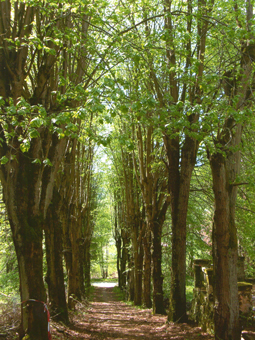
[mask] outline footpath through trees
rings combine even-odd
[[[114,339],[129,340],[156,339],[195,340],[208,340],[214,338],[210,335],[202,332],[200,327],[193,327],[187,324],[181,324],[167,323],[167,316],[157,315],[152,315],[151,309],[139,309],[129,305],[119,300],[118,296],[113,287],[95,287],[93,300],[84,310],[84,305],[72,315],[73,326],[69,328],[60,328],[52,324],[52,339],[105,339],[109,340]]]

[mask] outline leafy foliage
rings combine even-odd
[[[0,300],[10,296],[17,296],[19,288],[19,276],[16,256],[14,246],[12,240],[10,228],[7,218],[6,214],[6,210],[4,205],[2,202],[1,207],[0,214],[0,294]]]

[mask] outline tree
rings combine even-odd
[[[169,203],[167,192],[167,179],[165,176],[165,164],[159,160],[162,153],[162,141],[160,147],[160,140],[154,134],[154,130],[152,125],[142,126],[139,124],[136,132],[138,160],[134,157],[134,165],[138,182],[141,189],[144,205],[146,220],[146,227],[145,236],[149,245],[151,236],[152,242],[153,278],[153,312],[159,314],[163,314],[165,313],[163,301],[163,276],[161,268],[162,252],[161,242],[162,232],[162,228]],[[147,120],[149,121],[151,117],[148,115]],[[143,137],[142,130],[145,132]]]
[[[114,201],[114,215],[115,225],[114,234],[118,255],[118,262],[119,284],[120,288],[127,292],[127,298],[131,301],[137,300],[139,287],[140,297],[140,302],[142,298],[142,288],[140,284],[138,270],[136,266],[138,258],[136,253],[138,245],[134,245],[134,234],[138,233],[136,241],[141,244],[141,239],[138,235],[140,232],[139,215],[140,217],[140,193],[137,189],[137,183],[134,177],[132,156],[126,144],[128,137],[131,132],[124,122],[116,118],[114,129],[111,138],[109,157],[112,161],[112,171],[115,175],[113,179],[108,179],[113,185],[111,190]],[[142,259],[139,258],[140,261],[138,266],[142,264]],[[137,301],[134,303],[141,303]]]
[[[252,102],[252,85],[254,81],[254,73],[252,65],[255,57],[255,44],[248,39],[254,36],[251,32],[251,22],[253,15],[253,6],[249,0],[246,4],[246,17],[244,20],[242,11],[239,11],[239,6],[238,2],[234,1],[232,10],[235,14],[237,24],[240,28],[244,28],[243,23],[244,21],[247,29],[247,37],[242,37],[239,47],[240,59],[239,74],[235,75],[233,69],[225,73],[224,92],[228,104],[228,108],[224,107],[225,111],[222,116],[222,125],[218,129],[218,133],[213,139],[215,146],[215,152],[208,151],[213,181],[213,187],[215,199],[215,208],[213,224],[213,251],[215,279],[215,334],[216,338],[227,339],[240,339],[241,330],[239,324],[239,305],[237,285],[237,262],[238,254],[237,231],[235,221],[235,215],[238,183],[238,177],[240,170],[240,154],[242,130],[249,113]]]
[[[126,77],[126,89],[132,86],[133,92],[139,92],[140,96],[131,95],[129,99],[131,109],[135,117],[141,117],[145,120],[146,102],[141,94],[145,87],[151,101],[152,119],[152,127],[163,135],[166,152],[168,175],[168,189],[171,200],[171,209],[173,237],[172,262],[173,277],[172,282],[171,312],[169,318],[175,321],[184,321],[186,317],[186,301],[185,292],[186,270],[186,223],[191,176],[196,162],[196,156],[199,144],[203,137],[200,129],[199,118],[203,108],[203,98],[207,92],[204,78],[205,53],[209,24],[206,18],[210,15],[213,9],[213,1],[199,1],[198,4],[191,1],[181,3],[173,1],[166,1],[159,4],[151,0],[149,7],[141,1],[124,9],[130,13],[130,25],[133,29],[132,31],[127,29],[128,33],[124,38],[123,51],[130,61]],[[127,91],[124,91],[123,106],[127,106]],[[136,81],[129,82],[133,72]],[[202,87],[204,92],[202,96]],[[137,13],[141,13],[140,17]]]
[[[124,119],[122,122],[116,118],[114,130],[115,143],[111,142],[111,157],[113,161],[113,170],[116,174],[114,194],[115,212],[115,236],[117,248],[120,255],[122,243],[123,257],[119,256],[120,260],[127,257],[126,254],[128,244],[126,234],[129,234],[131,245],[128,253],[129,263],[128,276],[129,280],[128,284],[129,298],[136,305],[141,305],[143,297],[146,305],[151,306],[150,288],[148,293],[146,291],[146,284],[150,287],[151,275],[148,275],[147,281],[144,276],[144,290],[142,285],[143,271],[143,266],[144,250],[143,241],[145,229],[145,221],[143,204],[141,196],[141,192],[135,175],[130,142],[131,131],[126,124]],[[125,216],[122,216],[121,211],[124,211]],[[120,271],[120,277],[124,274]],[[150,262],[149,269],[150,271]]]
[[[254,146],[254,120],[252,116],[244,127],[242,135],[242,142],[240,170],[239,181],[242,185],[238,186],[236,209],[236,223],[238,238],[238,250],[239,256],[245,256],[245,261],[246,274],[249,278],[254,276],[254,244],[254,210],[254,200],[253,202],[254,190],[253,180],[254,174],[254,152],[253,154]]]
[[[58,133],[50,131],[49,125],[45,120],[47,114],[46,107],[50,112],[56,104],[56,98],[49,93],[49,87],[50,73],[54,68],[60,46],[52,41],[55,37],[55,33],[48,20],[53,19],[54,11],[51,7],[49,11],[49,18],[45,18],[38,8],[32,7],[24,3],[16,3],[15,7],[9,0],[1,2],[0,26],[1,38],[0,67],[1,83],[0,87],[1,103],[1,147],[0,154],[2,163],[0,173],[4,199],[7,209],[18,261],[20,280],[21,301],[25,303],[31,299],[46,301],[46,293],[43,281],[42,256],[42,219],[51,199],[55,175],[65,150],[66,138],[58,138]],[[20,337],[23,337],[27,328],[31,338],[35,338],[36,328],[40,329],[39,321],[36,320],[30,324],[31,317],[22,309],[22,319]],[[42,51],[37,47],[47,35],[49,39]],[[41,333],[40,338],[45,340],[48,336],[46,327]],[[33,34],[36,30],[39,40],[32,46],[34,41]],[[14,18],[13,26],[11,23],[12,14]],[[45,25],[49,25],[46,34]],[[62,24],[58,21],[57,28]],[[50,89],[54,92],[54,86]],[[41,23],[45,24],[43,29]],[[33,313],[33,309],[29,313]]]
[[[102,66],[103,58],[90,63],[90,57],[94,52],[94,38],[88,36],[88,29],[91,17],[100,22],[100,16],[93,15],[98,11],[96,2],[89,9],[78,1],[66,4],[45,1],[39,2],[14,2],[7,0],[1,2],[0,19],[0,67],[1,143],[0,152],[1,164],[0,175],[3,188],[3,196],[7,209],[19,266],[21,300],[25,305],[29,300],[46,301],[46,293],[43,281],[42,254],[42,244],[44,220],[53,194],[54,181],[65,152],[68,138],[75,138],[77,130],[74,119],[87,119],[83,109],[77,110],[86,99],[86,90],[93,81],[99,69],[97,62]],[[47,324],[38,336],[37,329],[41,329],[39,315],[28,315],[22,307],[22,319],[20,333],[20,339],[24,336],[26,329],[31,339],[47,339]],[[99,29],[98,40],[102,39],[102,33]],[[30,314],[35,310],[31,302]],[[43,304],[38,304],[43,311]]]

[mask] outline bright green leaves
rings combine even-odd
[[[43,162],[44,165],[48,166],[52,166],[52,163],[51,162],[47,157]]]
[[[47,158],[43,160],[43,162],[41,160],[37,158],[36,160],[35,158],[32,162],[33,164],[37,164],[41,165],[43,163],[44,167],[45,166],[53,166],[53,165],[49,159]]]
[[[6,164],[9,160],[10,159],[5,156],[3,156],[0,160],[0,161],[2,165]]]
[[[24,139],[21,144],[20,147],[21,151],[24,153],[29,151],[30,147],[30,140],[28,139]]]
[[[38,128],[42,126],[43,124],[44,126],[44,119],[40,117],[37,117],[33,118],[30,122],[30,127],[33,128]]]

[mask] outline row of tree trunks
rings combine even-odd
[[[165,314],[163,299],[163,277],[161,267],[162,245],[161,247],[162,221],[155,221],[153,228],[153,238],[150,230],[146,231],[146,222],[142,220],[142,224],[139,228],[135,227],[133,231],[131,240],[126,237],[126,233],[122,230],[121,234],[115,233],[115,237],[118,248],[118,265],[120,275],[119,280],[119,285],[121,289],[127,291],[128,298],[133,301],[135,305],[141,305],[142,303],[148,308],[154,307],[154,313]],[[152,302],[152,279],[153,281],[153,305]],[[130,247],[130,240],[132,243],[132,247]]]
[[[120,230],[115,233],[116,244],[118,251],[118,266],[120,274],[119,284],[123,290],[127,282],[128,297],[138,305],[144,303],[147,308],[153,307],[153,313],[165,314],[163,299],[163,278],[161,266],[162,256],[161,242],[162,234],[162,229],[167,209],[170,203],[167,193],[167,178],[160,178],[160,174],[165,173],[165,166],[161,164],[156,171],[152,170],[153,164],[159,162],[159,159],[154,159],[153,152],[159,147],[152,137],[153,131],[152,125],[145,128],[138,124],[136,128],[138,157],[121,147],[121,161],[122,167],[116,167],[120,183],[122,190],[115,194],[115,199],[120,202],[116,205],[115,212],[115,230]],[[145,139],[143,139],[142,130],[145,132]],[[128,130],[123,126],[124,132]],[[153,296],[151,289],[153,285]],[[127,235],[132,235],[128,239]],[[135,134],[135,128],[132,133]],[[146,153],[142,151],[146,149]]]
[[[57,195],[53,190],[60,165],[64,158],[68,138],[65,135],[65,126],[53,122],[59,113],[63,113],[63,103],[59,104],[56,93],[65,93],[65,88],[58,83],[59,75],[66,75],[70,64],[74,65],[72,73],[76,75],[76,84],[80,84],[83,76],[87,73],[84,66],[85,52],[81,55],[78,51],[62,54],[62,47],[56,42],[56,35],[63,29],[67,30],[70,26],[72,13],[68,10],[63,16],[59,17],[59,8],[48,6],[42,14],[39,3],[35,8],[26,2],[13,2],[6,0],[0,2],[0,83],[1,109],[6,115],[6,121],[1,120],[0,132],[1,138],[0,157],[7,160],[0,165],[0,175],[3,188],[3,198],[6,205],[16,251],[18,262],[20,281],[20,292],[22,304],[21,313],[21,325],[19,335],[21,340],[26,333],[31,340],[48,340],[48,327],[47,323],[41,324],[41,313],[44,308],[43,304],[47,300],[43,277],[43,256],[42,243],[44,230],[47,253],[46,257],[48,269],[47,277],[50,302],[63,321],[68,321],[63,280],[62,251],[62,243],[63,235],[59,217],[61,203]],[[86,25],[81,19],[82,27],[79,33],[84,42],[89,24],[86,15]],[[64,34],[61,46],[69,44],[70,35]],[[80,105],[70,100],[67,105],[72,109]],[[8,113],[10,109],[14,110],[14,115],[9,119]],[[53,133],[54,128],[62,133],[62,138],[58,137],[59,132]],[[38,124],[33,124],[33,118],[41,120]],[[42,48],[36,48],[39,40]],[[31,45],[24,43],[31,40]],[[54,22],[53,30],[50,21]],[[12,48],[17,43],[18,48]],[[14,125],[14,116],[17,120]],[[22,106],[22,111],[17,112]],[[81,17],[85,18],[81,11]],[[11,138],[7,137],[10,132]],[[31,133],[32,124],[34,128]],[[44,30],[47,25],[48,29]]]
[[[77,301],[82,299],[85,295],[85,279],[86,277],[87,286],[90,285],[90,262],[85,265],[85,261],[90,261],[90,246],[92,231],[92,225],[89,217],[91,212],[93,198],[91,198],[89,207],[87,197],[91,195],[90,190],[91,180],[91,165],[93,153],[89,147],[85,153],[84,146],[82,146],[74,140],[68,142],[68,150],[62,170],[58,178],[58,193],[61,198],[62,204],[60,211],[55,210],[58,220],[61,221],[63,238],[63,252],[65,260],[68,279],[68,307],[73,309]]]
[[[135,305],[139,306],[144,303],[148,308],[152,308],[151,295],[151,241],[148,248],[149,255],[149,260],[146,265],[146,257],[144,256],[146,244],[144,244],[144,240],[145,236],[143,234],[145,221],[141,220],[140,225],[134,224],[132,229],[133,231],[130,238],[126,228],[121,230],[120,225],[123,225],[123,220],[118,219],[123,215],[118,214],[119,207],[115,206],[115,238],[117,253],[118,287],[124,292],[127,299],[134,302]],[[146,278],[146,266],[149,270],[149,274]],[[145,303],[149,300],[148,304]],[[147,288],[149,285],[149,291]]]
[[[37,152],[41,151],[41,141],[35,140],[30,151],[25,155],[18,153],[15,161],[1,166],[1,179],[3,187],[3,197],[7,209],[18,261],[20,282],[21,301],[25,303],[30,300],[35,300],[43,302],[47,302],[43,276],[43,254],[42,247],[44,223],[45,216],[43,215],[43,211],[47,210],[51,197],[53,189],[52,174],[58,168],[60,159],[64,152],[65,140],[59,141],[58,147],[56,144],[55,155],[51,159],[53,166],[49,171],[39,164],[31,164],[30,160],[38,156]],[[27,331],[33,340],[37,335],[37,329],[40,329],[40,318],[37,311],[33,316],[33,311],[37,304],[30,304],[28,314],[26,308],[22,308],[22,319],[20,333],[21,339]],[[10,172],[13,174],[11,177]]]
[[[63,260],[63,227],[61,222],[59,218],[61,206],[60,207],[61,198],[57,189],[55,187],[54,190],[52,202],[48,208],[46,222],[44,227],[45,233],[46,256],[47,264],[47,269],[46,282],[48,286],[49,300],[51,304],[51,312],[53,318],[68,324],[68,314],[64,281]]]
[[[115,239],[117,251],[117,266],[119,278],[118,280],[119,287],[125,292],[128,299],[134,302],[135,305],[142,305],[144,293],[143,286],[143,245],[144,219],[144,209],[142,214],[140,211],[140,200],[139,193],[132,169],[133,167],[132,158],[121,149],[121,155],[123,167],[123,182],[121,183],[125,189],[125,194],[119,190],[114,193],[115,205]]]
[[[142,126],[142,124],[138,124],[136,131],[137,149],[138,158],[133,153],[133,160],[137,181],[140,187],[146,219],[145,234],[146,247],[145,254],[146,259],[145,264],[145,274],[151,275],[149,263],[152,259],[153,304],[152,302],[153,313],[158,314],[166,314],[163,301],[163,278],[161,266],[162,264],[162,247],[161,242],[163,225],[170,202],[167,190],[168,186],[168,181],[166,168],[164,163],[162,164],[161,160],[155,156],[155,150],[160,154],[161,147],[158,139],[154,139],[154,129],[153,125]],[[147,296],[146,299],[149,306],[149,290],[150,281],[146,282],[147,278],[144,281]],[[148,120],[152,117],[148,111]],[[135,134],[134,129],[132,134]]]

